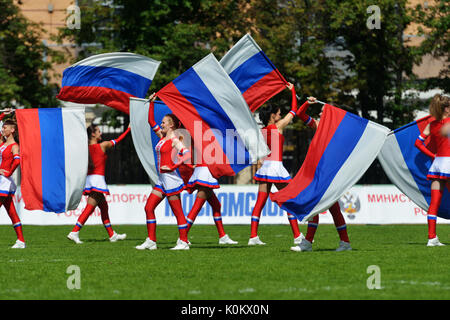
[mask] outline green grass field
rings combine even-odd
[[[110,244],[103,226],[84,226],[79,235],[84,244],[78,245],[64,238],[73,226],[23,226],[28,248],[22,250],[9,248],[15,241],[15,234],[11,226],[0,226],[0,300],[49,299],[109,299],[184,300],[292,300],[317,299],[450,299],[450,225],[438,225],[438,234],[445,247],[426,247],[426,225],[348,226],[353,251],[333,252],[339,243],[337,233],[332,225],[319,225],[312,252],[291,252],[292,234],[288,225],[261,225],[259,235],[267,246],[247,247],[250,226],[226,225],[226,230],[232,239],[239,241],[239,245],[227,246],[218,246],[215,226],[195,225],[190,233],[191,251],[170,251],[177,238],[177,226],[158,226],[158,251],[138,251],[133,247],[143,242],[146,236],[145,226],[114,226],[118,232],[129,234],[125,241]],[[67,289],[67,279],[73,275],[66,272],[71,264],[80,267],[80,289]],[[377,265],[380,271],[381,289],[368,289],[366,280],[374,274],[367,272],[367,267]],[[302,232],[306,231],[306,226],[300,225]]]

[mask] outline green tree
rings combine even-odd
[[[430,79],[425,84],[425,88],[430,88],[437,87],[442,89],[446,92],[450,92],[450,35],[449,31],[450,27],[450,6],[447,0],[437,0],[439,1],[427,2],[427,6],[418,5],[411,11],[415,22],[419,24],[418,31],[419,31],[418,35],[424,37],[424,40],[418,49],[422,57],[427,54],[431,54],[435,58],[443,60],[445,64],[443,69],[440,72],[439,77]]]
[[[342,37],[342,49],[349,53],[344,60],[349,72],[348,81],[352,84],[348,86],[357,92],[354,101],[354,105],[361,113],[363,117],[375,120],[379,123],[395,128],[412,120],[412,112],[416,106],[409,106],[407,102],[403,97],[405,91],[408,87],[408,80],[414,79],[412,68],[414,63],[418,62],[418,56],[413,48],[406,45],[403,36],[404,31],[413,19],[406,9],[406,0],[385,0],[377,1],[375,10],[380,10],[380,26],[368,26],[368,21],[375,12],[367,9],[374,3],[368,0],[344,1],[327,0],[326,5],[330,13],[331,40]],[[376,116],[372,117],[369,111],[376,111]],[[393,122],[385,122],[386,118]],[[348,97],[351,92],[347,92]]]
[[[12,0],[2,0],[0,3],[0,80],[2,84],[0,87],[0,98],[3,106],[9,106],[13,105],[29,107],[50,107],[59,105],[55,96],[57,86],[43,83],[49,76],[51,69],[50,58],[54,58],[53,61],[57,61],[62,58],[44,45],[41,40],[40,36],[43,31],[40,26],[27,20],[19,11],[18,7],[14,4]],[[48,61],[44,61],[44,56],[50,57]]]
[[[105,6],[97,2],[82,0],[78,2],[81,6],[82,17],[80,30],[63,28],[60,33],[60,40],[69,39],[75,42],[80,48],[78,60],[96,53],[116,51],[127,51],[149,56],[162,62],[151,89],[158,89],[172,80],[210,52],[224,52],[230,47],[226,30],[237,29],[234,25],[230,28],[229,18],[234,16],[230,12],[238,12],[239,1],[232,1],[228,0],[219,2],[208,0],[189,1],[185,0],[148,1],[142,0],[115,0],[111,6]],[[240,21],[238,16],[231,21]]]

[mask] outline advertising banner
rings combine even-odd
[[[419,207],[393,185],[355,185],[338,200],[347,224],[426,224],[426,212]],[[146,219],[144,207],[151,190],[151,185],[109,185],[110,193],[106,198],[108,202],[111,221],[112,225],[128,224],[145,225]],[[250,224],[252,211],[257,199],[258,185],[223,185],[214,191],[222,205],[223,224]],[[83,197],[77,209],[58,214],[35,210],[31,211],[25,209],[19,187],[15,196],[15,204],[23,225],[74,225],[86,204],[86,197]],[[269,198],[261,214],[260,224],[288,224],[287,213]],[[157,224],[177,224],[166,199],[156,209]],[[195,224],[214,224],[211,207],[206,202],[196,219]],[[183,192],[181,198],[184,212],[187,215],[195,200],[196,193],[190,194]],[[97,207],[92,216],[88,219],[86,224],[101,224],[100,212]],[[0,224],[5,225],[12,224],[3,206],[0,210]],[[320,214],[320,223],[330,224],[334,223],[328,211]],[[450,220],[438,218],[438,223],[450,223]],[[272,192],[276,192],[277,188],[273,187]]]

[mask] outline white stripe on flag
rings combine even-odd
[[[78,206],[82,197],[82,193],[85,186],[85,182],[88,169],[88,143],[85,120],[85,112],[84,108],[63,108],[62,113],[64,136],[65,168],[66,184],[66,210],[75,210]]]
[[[232,73],[234,70],[256,54],[261,51],[261,49],[249,34],[247,34],[239,40],[223,57],[220,61],[220,63],[228,74]]]
[[[395,134],[391,133],[387,138],[378,156],[378,158],[386,174],[389,178],[399,189],[402,192],[415,202],[419,207],[426,211],[428,210],[428,204],[424,196],[420,191],[404,160],[402,152],[398,144]]]
[[[108,67],[122,69],[139,75],[146,78],[153,80],[156,73],[161,62],[148,57],[132,53],[124,52],[116,52],[112,53],[109,53],[94,55],[78,62],[70,67],[79,66]]]
[[[194,70],[220,105],[232,122],[237,130],[239,135],[250,155],[252,163],[268,155],[270,152],[261,131],[252,114],[247,104],[239,90],[212,53],[193,66]]]
[[[148,116],[149,104],[148,100],[136,98],[130,98],[130,124],[133,142],[137,154],[153,185],[158,181],[158,174],[156,170],[156,165],[154,159],[154,148],[152,144],[151,132],[152,130],[150,125],[148,122]]]

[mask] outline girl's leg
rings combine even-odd
[[[81,214],[78,219],[73,229],[72,228],[72,232],[79,232],[81,228],[82,228],[89,217],[93,212],[98,204],[97,198],[94,191],[89,195],[86,206]]]
[[[268,198],[272,183],[261,183],[259,184],[257,200],[251,216],[251,233],[250,238],[254,238],[258,236],[258,230],[261,213],[265,205]]]
[[[291,229],[293,233],[294,239],[298,239],[299,240],[294,242],[296,243],[300,243],[297,241],[300,241],[302,239],[298,237],[300,237],[301,233],[299,229],[298,221],[295,215],[291,213],[288,212],[287,214],[289,223],[291,227]],[[287,186],[287,184],[285,183],[278,183],[280,184],[276,184],[277,189],[280,190]]]
[[[442,198],[443,193],[445,184],[445,182],[440,180],[433,180],[431,186],[431,200],[429,208],[427,213],[428,231],[428,240],[436,238],[436,229],[437,215],[440,205]]]
[[[110,222],[109,214],[109,210],[107,202],[103,194],[99,194],[97,201],[101,212],[101,218],[104,226],[110,238],[114,235],[114,232]]]
[[[226,235],[225,231],[223,226],[221,212],[221,206],[220,202],[214,192],[211,192],[211,194],[208,199],[208,202],[211,206],[213,212],[213,216],[214,220],[219,236],[219,238],[221,238]]]
[[[337,202],[332,205],[329,210],[333,218],[333,219],[335,226],[340,238],[340,240],[348,243],[350,242],[348,236],[345,220],[340,209],[339,203]]]
[[[178,227],[179,231],[179,239],[184,242],[186,243],[188,242],[187,235],[187,224],[186,219],[184,215],[181,203],[180,196],[178,195],[174,195],[168,197],[169,204],[177,220]]]
[[[211,189],[204,187],[198,187],[198,189],[195,201],[186,219],[188,224],[187,231],[188,232],[192,226],[199,212],[209,197],[210,195]]]
[[[296,246],[291,248],[292,251],[312,251],[312,243],[314,239],[314,236],[318,226],[319,222],[319,215],[315,215],[310,221],[308,221],[307,233],[305,239],[304,239]]]
[[[147,200],[145,207],[146,219],[146,223],[148,236],[144,242],[140,245],[134,247],[139,250],[144,250],[146,249],[153,250],[157,249],[156,240],[156,224],[155,209],[165,197],[161,192],[153,189],[150,195]]]
[[[11,195],[10,195],[6,197],[1,197],[1,203],[3,203],[8,214],[12,222],[18,240],[22,242],[25,242],[23,235],[22,226],[20,219],[18,215]]]
[[[319,216],[318,214],[311,219],[313,220],[308,221],[307,233],[305,239],[312,243],[319,224]]]
[[[156,242],[156,224],[155,209],[164,198],[164,195],[158,191],[154,190],[150,195],[147,201],[145,206],[146,220],[148,238],[153,241]]]

